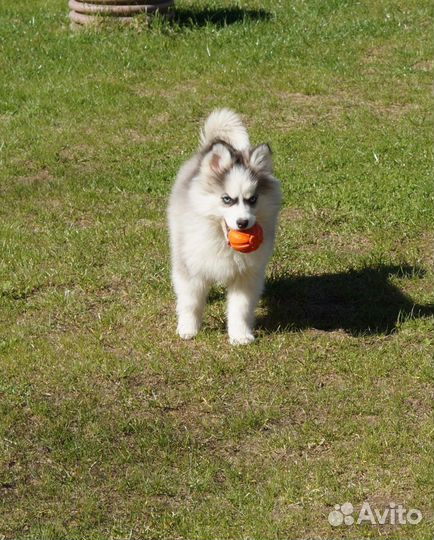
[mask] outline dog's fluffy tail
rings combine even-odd
[[[249,147],[249,138],[246,129],[238,115],[234,112],[228,109],[224,108],[212,112],[207,119],[200,134],[200,143],[202,148],[206,147],[215,140],[223,140],[237,150],[241,151]]]

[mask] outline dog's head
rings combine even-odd
[[[250,228],[255,224],[257,216],[266,201],[267,194],[274,186],[272,155],[270,147],[266,144],[262,144],[256,147],[241,152],[237,151],[224,141],[216,141],[203,152],[200,167],[199,180],[208,197],[212,197],[212,205],[205,204],[206,212],[224,220],[228,228],[241,230]]]

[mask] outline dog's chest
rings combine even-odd
[[[229,247],[220,227],[209,226],[198,229],[191,229],[184,239],[183,252],[183,257],[192,274],[198,274],[210,280],[225,283],[246,272],[253,262],[254,257],[236,252],[230,247]]]

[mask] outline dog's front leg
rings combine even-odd
[[[177,307],[178,321],[177,332],[182,339],[191,339],[197,334],[201,325],[203,313],[209,288],[209,284],[197,278],[191,278],[175,272],[173,276],[173,282],[177,298]]]
[[[257,304],[263,288],[264,279],[263,275],[257,273],[238,278],[228,285],[228,329],[229,339],[231,344],[247,344],[254,341],[253,329],[255,310]]]

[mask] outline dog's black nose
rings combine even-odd
[[[246,228],[248,224],[248,220],[246,219],[237,219],[236,223],[239,229],[244,229]]]

